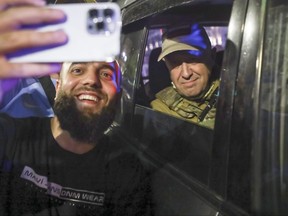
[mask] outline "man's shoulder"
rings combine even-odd
[[[160,91],[155,95],[157,99],[164,100],[166,100],[172,96],[176,95],[177,93],[173,87],[171,86],[169,86],[165,88]]]
[[[20,128],[26,129],[27,130],[31,128],[31,129],[36,130],[46,122],[46,124],[50,122],[50,117],[34,117],[16,118],[11,116],[5,113],[0,113],[0,124],[1,124],[3,128],[5,128],[9,129],[9,127]]]
[[[151,102],[151,104],[152,108],[156,109],[160,106],[162,109],[167,106],[169,107],[170,106],[176,101],[180,99],[181,97],[175,90],[172,86],[168,86],[170,87],[167,87],[156,94],[156,99]]]
[[[118,138],[118,137],[111,135],[107,138],[109,139],[109,144],[108,155],[108,159],[110,162],[113,161],[121,160],[123,162],[127,163],[127,162],[132,160],[136,160],[137,156],[136,152],[134,151],[133,150],[133,149],[128,142],[127,144],[123,138],[123,140]]]
[[[129,135],[122,131],[124,130],[119,127],[112,129],[106,136],[107,142],[106,140],[106,145],[108,141],[108,159],[109,163],[114,163],[115,167],[119,165],[124,166],[133,167],[133,163],[136,166],[141,165],[138,152],[133,145],[135,145],[134,140],[130,137],[128,137]]]
[[[112,186],[122,187],[126,187],[132,183],[138,185],[142,178],[146,177],[146,170],[144,165],[140,159],[137,153],[132,150],[129,146],[129,143],[125,143],[125,141],[117,139],[118,141],[113,140],[113,141],[110,140],[108,144],[109,147],[107,149],[105,159],[106,157],[106,163],[105,167],[107,168],[106,170],[108,177],[114,185]]]
[[[23,122],[24,124],[24,122],[28,123],[29,122],[39,122],[48,121],[52,118],[50,117],[33,117],[35,116],[27,117],[15,117],[10,115],[6,113],[0,113],[0,119],[3,119],[11,121],[20,122],[18,123]]]
[[[14,149],[16,145],[20,144],[21,143],[28,143],[29,140],[33,142],[34,142],[39,139],[38,138],[44,134],[48,134],[47,132],[47,128],[50,121],[47,121],[50,119],[38,118],[34,117],[24,118],[15,118],[10,116],[6,114],[0,114],[0,136],[1,136],[0,140],[1,144],[8,146],[9,146],[9,149]],[[25,148],[24,145],[20,148]]]

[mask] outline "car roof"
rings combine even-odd
[[[167,21],[173,20],[174,23],[181,22],[182,24],[186,22],[188,23],[197,22],[207,25],[228,25],[229,20],[231,13],[231,9],[233,4],[233,0],[176,0],[178,1],[170,0],[163,0],[159,1],[149,0],[145,0],[141,1],[135,1],[128,6],[122,8],[122,18],[123,22],[122,24],[124,29],[132,23],[134,27],[138,25],[140,29],[144,25],[152,25],[156,28],[159,26],[163,27],[163,24],[168,23]],[[191,12],[195,11],[195,15],[191,16]],[[151,17],[153,19],[153,23],[149,23]]]

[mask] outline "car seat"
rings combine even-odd
[[[161,47],[159,47],[152,50],[149,57],[149,64],[148,69],[149,73],[149,77],[150,93],[149,98],[154,99],[155,99],[155,94],[157,93],[171,84],[170,74],[168,69],[165,64],[162,60],[158,62],[157,59],[161,52]]]

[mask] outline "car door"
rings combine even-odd
[[[123,97],[120,119],[121,124],[133,139],[133,144],[148,164],[152,164],[153,188],[157,215],[287,215],[287,99],[287,12],[288,1],[284,0],[267,0],[227,1],[223,0],[207,1],[196,0],[192,1],[133,1],[122,3],[123,21],[123,46],[121,58],[125,64],[124,68]],[[156,78],[149,72],[150,58],[161,46],[161,32],[169,22],[192,22],[196,20],[209,27],[227,27],[227,31],[220,73],[220,87],[214,131],[155,111],[149,107],[150,100],[158,90],[168,85],[170,81],[161,65],[156,65]],[[212,32],[211,40],[218,34]]]
[[[215,131],[162,113],[153,110],[149,105],[158,90],[170,84],[169,74],[165,73],[162,65],[156,65],[156,75],[149,71],[151,57],[157,49],[161,48],[161,33],[171,22],[180,24],[198,22],[204,25],[211,39],[213,46],[219,49],[219,53],[224,52],[224,59],[219,60],[220,67],[224,66],[226,75],[223,96],[227,98],[225,111],[227,115],[220,123],[229,133],[233,102],[233,90],[236,82],[238,61],[239,61],[243,30],[243,25],[246,13],[247,1],[143,1],[137,1],[130,5],[122,7],[123,24],[122,47],[120,59],[123,64],[122,70],[123,74],[123,95],[119,122],[126,132],[133,135],[134,145],[152,168],[154,194],[156,210],[156,215],[218,215],[223,201],[227,193],[221,191],[226,188],[226,176],[222,176],[224,181],[217,187],[211,183],[211,176],[215,178],[212,168],[216,158],[212,156]],[[221,156],[225,157],[227,152],[223,151]],[[222,71],[217,75],[222,76]],[[227,163],[222,166],[227,168]]]

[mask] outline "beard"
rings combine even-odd
[[[63,92],[59,92],[55,101],[54,106],[54,112],[58,119],[62,129],[68,131],[73,138],[77,140],[82,142],[86,142],[94,144],[104,135],[104,133],[109,127],[112,123],[114,119],[116,111],[115,108],[105,107],[102,109],[100,113],[90,113],[92,114],[82,112],[78,109],[74,97],[70,96]]]

